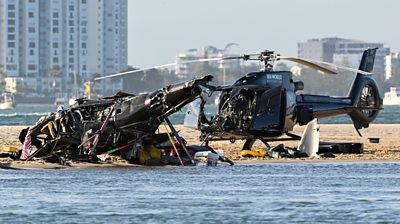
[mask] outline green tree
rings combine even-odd
[[[4,71],[2,70],[0,70],[0,91],[6,90],[5,89],[6,84],[5,80],[5,76],[6,76]]]

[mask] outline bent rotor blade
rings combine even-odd
[[[93,79],[95,80],[99,80],[109,78],[125,75],[136,73],[148,70],[155,69],[163,68],[168,67],[174,66],[177,64],[175,63],[168,63],[170,64],[166,64],[152,67],[148,68],[135,70],[129,71],[118,73],[113,74],[100,77]]]
[[[373,75],[373,73],[364,71],[357,69],[347,67],[338,65],[332,63],[315,60],[309,59],[300,58],[281,56],[277,56],[277,58],[283,60],[287,60],[295,62],[309,66],[312,68],[319,70],[320,70],[309,65],[315,65],[326,70],[328,70],[334,74],[338,74],[336,73],[338,72],[330,70],[326,68],[322,67],[316,64],[320,64],[329,66],[336,70],[340,69],[352,72],[359,73],[365,75]],[[329,74],[333,74],[328,72],[327,72]]]
[[[286,60],[294,62],[305,65],[309,67],[317,70],[327,74],[337,74],[336,72],[323,67],[316,64],[307,59],[298,58],[290,57],[281,56],[277,56],[277,59],[280,60]]]

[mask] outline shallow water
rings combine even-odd
[[[285,223],[289,222],[318,223],[324,222],[337,223],[400,222],[400,163],[270,163],[264,164],[226,166],[222,165],[211,169],[203,165],[195,167],[166,167],[122,169],[75,169],[53,170],[0,170],[0,223],[75,223],[79,222],[92,223],[183,223]]]

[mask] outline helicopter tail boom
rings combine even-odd
[[[334,116],[342,114],[348,114],[351,118],[355,128],[358,130],[363,128],[367,128],[371,122],[375,119],[382,108],[382,97],[379,92],[378,87],[375,81],[371,76],[358,73],[353,83],[348,96],[343,98],[336,97],[309,95],[300,95],[300,99],[298,103],[302,106],[299,112],[299,125],[305,125],[314,118],[321,118]],[[369,73],[373,70],[374,60],[376,52],[376,49],[367,49],[363,54],[360,65],[359,70],[361,70]]]

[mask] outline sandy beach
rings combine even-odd
[[[324,162],[328,161],[330,162],[339,161],[343,162],[384,161],[400,161],[400,124],[371,124],[370,128],[362,130],[363,137],[359,137],[357,133],[351,124],[324,124],[320,126],[320,135],[321,141],[334,142],[359,142],[364,143],[364,154],[336,154],[336,158],[312,159],[307,158],[297,159],[272,159],[268,158],[264,159],[247,159],[241,158],[240,153],[243,143],[244,142],[239,140],[234,143],[227,141],[209,143],[212,147],[224,150],[225,155],[237,162],[243,163],[252,162]],[[0,149],[2,150],[4,146],[11,146],[22,147],[18,140],[19,131],[25,127],[19,126],[0,126]],[[54,168],[62,168],[62,166],[55,164],[48,164],[38,161],[27,162],[17,161],[12,161],[8,159],[1,159],[0,163],[18,167],[31,167]],[[186,139],[189,144],[200,144],[198,131],[184,127],[181,125],[177,125],[176,128],[182,136]],[[100,167],[134,167],[137,165],[132,165],[122,161],[118,161],[110,164],[94,164],[72,163],[73,167],[81,168]],[[275,142],[270,145],[284,144],[290,147],[296,147],[299,141],[285,142]],[[265,147],[261,142],[257,142],[252,149],[264,149]],[[297,126],[293,133],[301,135],[304,127]],[[380,138],[380,143],[370,143],[367,138]]]

